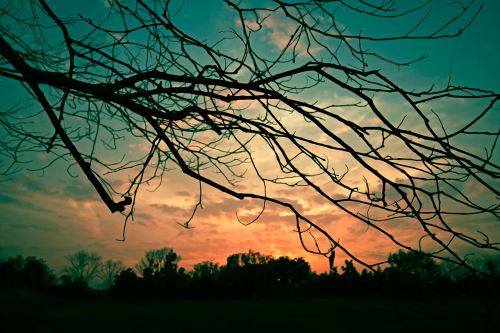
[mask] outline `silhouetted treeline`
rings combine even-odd
[[[73,296],[100,293],[119,299],[142,298],[186,298],[193,299],[279,297],[311,297],[322,298],[345,297],[377,297],[429,299],[500,297],[500,277],[498,267],[493,261],[485,261],[482,265],[487,274],[479,274],[445,264],[441,264],[422,253],[401,251],[389,256],[387,266],[374,272],[366,270],[358,271],[352,261],[346,260],[340,268],[335,267],[328,273],[317,274],[311,271],[309,264],[302,258],[292,259],[288,257],[275,258],[252,251],[230,255],[223,266],[207,261],[196,264],[190,272],[179,266],[180,257],[170,247],[146,252],[144,258],[133,268],[124,266],[118,261],[109,260],[105,262],[97,254],[80,251],[67,257],[68,264],[58,278],[42,259],[34,257],[12,257],[0,262],[0,284],[3,288],[28,290],[45,293]],[[92,281],[100,280],[101,284],[97,291]]]

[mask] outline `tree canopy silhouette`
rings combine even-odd
[[[392,68],[403,68],[421,59],[421,54],[403,62],[378,51],[385,44],[448,38],[459,36],[477,19],[483,6],[477,2],[456,2],[438,25],[430,21],[434,2],[304,0],[300,1],[224,1],[217,4],[228,18],[217,23],[218,37],[197,35],[176,15],[185,2],[154,0],[106,1],[106,15],[93,18],[82,15],[68,18],[54,10],[45,0],[5,2],[1,7],[0,72],[3,82],[17,82],[25,88],[24,98],[34,103],[32,107],[15,106],[0,113],[1,137],[0,153],[10,158],[2,171],[5,175],[13,171],[26,153],[47,152],[54,160],[63,159],[79,167],[111,212],[123,212],[127,219],[132,217],[141,185],[160,180],[170,169],[177,169],[199,182],[199,200],[192,215],[202,206],[203,188],[211,187],[238,199],[262,200],[262,211],[269,202],[289,210],[295,219],[297,233],[305,250],[331,257],[336,249],[344,252],[354,260],[373,269],[377,263],[365,262],[341,242],[332,230],[312,219],[302,207],[278,194],[277,189],[303,187],[313,191],[333,209],[362,222],[406,251],[419,251],[414,242],[394,235],[389,225],[395,222],[419,227],[419,236],[431,241],[432,256],[468,265],[456,248],[465,245],[496,250],[500,248],[484,234],[462,228],[454,219],[457,215],[485,215],[497,220],[500,212],[498,182],[500,170],[494,150],[500,132],[488,120],[500,97],[498,92],[478,88],[431,82],[425,87],[404,85],[391,77]],[[446,123],[441,119],[458,104],[466,104],[468,118]],[[128,175],[129,187],[118,194],[109,177],[117,173]],[[347,26],[349,16],[369,26],[384,25],[383,33]],[[139,142],[147,152],[135,151],[120,156],[130,142]],[[253,186],[239,186],[245,179]]]
[[[102,258],[95,253],[88,252],[81,250],[71,255],[66,256],[67,264],[63,270],[71,280],[72,283],[78,283],[86,286],[97,276],[98,276],[102,268]]]
[[[24,287],[30,290],[37,291],[47,291],[55,282],[55,277],[53,273],[47,265],[44,260],[34,257],[27,257],[17,256],[9,258],[6,260],[0,260],[0,286],[8,286],[9,288]]]

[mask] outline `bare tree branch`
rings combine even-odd
[[[8,3],[1,9],[0,78],[23,85],[31,101],[42,110],[50,123],[33,131],[17,114],[24,113],[26,119],[41,120],[41,112],[28,113],[28,108],[12,108],[0,113],[0,125],[6,134],[0,143],[0,154],[10,157],[3,174],[12,172],[26,153],[46,151],[57,159],[73,159],[111,212],[126,212],[126,221],[132,217],[141,184],[159,180],[173,167],[199,182],[199,199],[190,218],[183,225],[188,228],[198,208],[202,208],[202,186],[214,188],[235,198],[262,200],[262,210],[249,223],[257,221],[269,203],[288,209],[295,217],[296,230],[306,251],[323,255],[333,261],[336,248],[372,270],[378,263],[368,263],[342,243],[331,228],[314,221],[289,198],[278,197],[276,189],[306,187],[335,210],[356,219],[403,249],[420,252],[427,241],[434,257],[471,267],[459,250],[462,245],[498,251],[500,246],[482,231],[465,230],[455,221],[458,216],[487,216],[494,221],[500,218],[498,181],[500,173],[496,148],[500,130],[486,120],[498,109],[499,91],[452,85],[450,77],[445,87],[406,89],[391,77],[389,67],[409,66],[423,58],[423,54],[409,60],[393,59],[371,49],[388,41],[432,40],[460,36],[479,16],[483,6],[474,1],[454,4],[454,11],[437,26],[428,24],[433,12],[433,0],[397,6],[397,1],[314,1],[292,2],[277,0],[260,3],[224,1],[226,14],[235,18],[216,40],[202,40],[184,30],[171,1],[110,1],[109,13],[101,23],[83,15],[70,19],[56,13],[45,0],[35,3]],[[417,20],[383,36],[367,31],[352,32],[342,21],[344,13],[382,22],[395,22],[410,17]],[[133,151],[117,162],[110,162],[108,155],[129,140],[138,140],[149,147],[145,156]],[[108,176],[125,173],[131,182],[119,202],[111,194],[119,192],[109,184]],[[397,222],[420,230],[414,244],[398,237],[390,225]],[[468,119],[449,123],[445,119],[456,103],[467,109]],[[252,191],[238,187],[239,181],[250,181]],[[262,166],[261,161],[273,156],[273,165]],[[92,143],[88,151],[81,142]],[[470,143],[486,145],[479,149]],[[271,42],[261,45],[266,38]]]

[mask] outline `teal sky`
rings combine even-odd
[[[228,254],[245,251],[250,248],[265,253],[304,256],[312,263],[314,270],[326,270],[326,261],[305,255],[293,231],[272,208],[265,218],[278,221],[276,225],[267,222],[249,227],[240,226],[235,219],[235,211],[241,207],[228,198],[209,191],[205,211],[200,214],[195,229],[187,230],[178,227],[175,222],[185,216],[196,195],[196,183],[174,172],[166,176],[167,189],[163,188],[154,193],[144,192],[143,203],[137,206],[137,222],[128,228],[129,239],[125,243],[114,241],[120,236],[123,219],[121,215],[112,215],[96,199],[96,195],[75,167],[69,169],[74,178],[67,173],[68,163],[60,160],[45,171],[31,171],[51,159],[42,153],[26,153],[22,157],[16,173],[0,177],[0,257],[18,254],[40,256],[56,267],[60,267],[66,255],[81,249],[98,252],[105,257],[120,259],[131,266],[149,249],[170,246],[184,259],[180,264],[186,266],[205,260],[223,261]],[[451,83],[500,91],[500,1],[485,0],[483,9],[474,23],[460,37],[437,40],[394,41],[365,46],[395,60],[406,61],[425,55],[423,60],[409,66],[382,65],[381,71],[404,87],[428,88],[433,84],[444,87],[451,72]],[[199,39],[211,43],[228,34],[227,29],[235,26],[236,17],[222,1],[189,0],[173,2],[178,9],[174,20],[178,26]],[[81,14],[97,22],[104,17],[107,2],[103,0],[48,1],[58,15],[72,17]],[[339,20],[349,32],[356,34],[361,30],[370,31],[373,35],[400,32],[401,26],[408,26],[409,20],[396,20],[382,25],[379,21],[367,21],[364,17],[349,15],[339,9]],[[0,82],[0,113],[17,103],[26,103],[26,94],[19,84],[2,78]],[[428,22],[436,27],[442,18],[453,15],[458,5],[448,0],[436,0]],[[443,120],[460,123],[460,117],[468,116],[466,107],[457,106],[446,111]],[[497,131],[500,124],[500,113],[497,106],[487,120],[489,127]],[[378,248],[366,250],[366,257],[385,257],[387,245],[382,242]],[[274,52],[270,41],[262,40],[260,52]],[[0,155],[0,168],[10,163],[5,156]],[[487,228],[499,239],[498,227],[492,226]],[[123,149],[136,149],[135,142],[130,141]],[[173,195],[172,203],[160,198],[167,195]],[[220,46],[230,49],[232,42],[226,41]],[[371,69],[379,68],[381,63],[374,61]],[[318,96],[322,96],[323,91],[313,91]]]

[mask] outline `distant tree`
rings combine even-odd
[[[116,261],[111,259],[107,259],[102,265],[101,268],[98,273],[98,275],[102,281],[103,284],[105,288],[109,290],[112,286],[115,280],[115,276],[125,269],[125,267],[121,261]]]
[[[200,298],[209,297],[221,297],[224,290],[220,290],[225,287],[221,282],[221,270],[218,264],[210,261],[204,261],[194,265],[191,274],[191,282],[192,286],[190,294],[194,297],[202,297]]]
[[[21,272],[24,266],[24,258],[21,256],[15,256],[17,257],[12,257],[0,262],[0,282],[5,285],[13,283],[17,283],[20,279]]]
[[[142,296],[146,296],[142,293],[143,289],[143,282],[141,278],[137,276],[136,272],[131,268],[127,268],[119,272],[115,277],[114,282],[110,290],[110,295],[114,296],[125,297],[133,297]]]
[[[403,274],[407,276],[412,276],[420,279],[427,280],[433,279],[441,273],[440,267],[435,260],[424,253],[418,252],[406,252],[401,250],[396,253],[390,254],[388,258],[389,268],[391,271],[395,271]]]
[[[302,258],[293,259],[286,256],[282,256],[280,257],[271,259],[268,263],[265,264],[271,272],[271,284],[274,288],[274,292],[278,293],[293,293],[300,292],[311,282],[312,272],[309,264]]]
[[[339,280],[339,287],[338,291],[340,295],[347,296],[361,296],[364,292],[360,285],[361,280],[360,278],[360,274],[357,270],[352,260],[345,260],[344,264],[341,268],[342,273],[339,277],[338,282]]]
[[[47,289],[53,285],[55,280],[55,276],[54,275],[43,259],[41,259],[34,257],[26,257],[22,273],[25,285],[31,288],[40,290]]]
[[[221,271],[225,286],[229,288],[234,295],[245,296],[252,296],[268,294],[284,294],[295,293],[303,289],[310,280],[312,272],[308,263],[302,258],[292,259],[285,256],[274,258],[268,255],[264,255],[255,251],[250,250],[246,253],[238,253],[228,256],[226,265],[221,268]]]
[[[221,277],[227,293],[230,297],[253,296],[262,293],[264,289],[268,291],[271,287],[267,276],[263,265],[269,262],[271,257],[252,250],[250,250],[246,253],[237,253],[229,255],[226,260],[226,264],[221,269]]]
[[[25,258],[21,256],[15,256],[17,257],[7,259],[7,260],[0,262],[0,284],[8,287],[17,286],[33,290],[43,291],[47,290],[55,284],[55,276],[43,259],[30,256]]]
[[[384,284],[384,280],[383,273],[379,266],[375,272],[370,270],[364,269],[361,271],[359,281],[359,294],[365,297],[375,296],[377,295],[379,296],[384,294],[384,290],[383,288]]]
[[[475,271],[470,270],[460,266],[445,262],[440,265],[443,274],[450,280],[453,287],[452,291],[447,294],[464,298],[471,297],[476,297],[489,298],[495,301],[500,299],[500,257],[496,256],[487,256],[489,257],[469,258],[469,264],[484,274],[479,274]]]
[[[66,266],[64,266],[63,270],[69,277],[73,283],[82,283],[88,285],[90,281],[98,275],[102,267],[102,260],[100,256],[95,253],[80,250],[73,254],[66,257],[67,262],[68,262]]]
[[[498,276],[499,272],[499,270],[498,263],[495,263],[492,259],[488,259],[485,264],[486,268],[486,270],[489,274],[491,276]]]
[[[160,249],[146,251],[144,256],[136,267],[138,271],[142,274],[144,286],[148,291],[150,293],[158,293],[156,292],[166,293],[171,296],[177,293],[180,293],[179,287],[181,283],[180,279],[187,279],[187,275],[184,272],[184,268],[180,271],[178,268],[178,263],[181,258],[170,247],[165,247]]]
[[[220,269],[218,264],[213,262],[208,261],[204,261],[202,262],[194,265],[193,268],[192,275],[193,279],[206,281],[207,280],[215,280],[217,277],[219,273]]]
[[[446,279],[441,278],[441,269],[434,259],[424,253],[418,252],[406,252],[401,250],[396,253],[390,254],[388,258],[389,267],[385,269],[384,273],[386,280],[386,286],[389,294],[397,298],[404,296],[409,296],[429,299],[438,284],[444,288],[448,285]]]
[[[263,264],[268,262],[272,258],[267,255],[263,255],[257,252],[250,250],[246,253],[240,253],[232,254],[226,258],[226,268],[232,269],[230,268],[242,267],[253,264]]]
[[[352,260],[345,260],[345,265],[341,267],[342,272],[342,276],[343,276],[349,279],[355,278],[359,277],[359,273],[354,265]]]
[[[164,248],[153,250],[149,250],[145,252],[144,258],[142,258],[137,266],[137,270],[146,278],[150,276],[176,272],[178,263],[181,258],[174,252],[172,248],[164,247]]]

